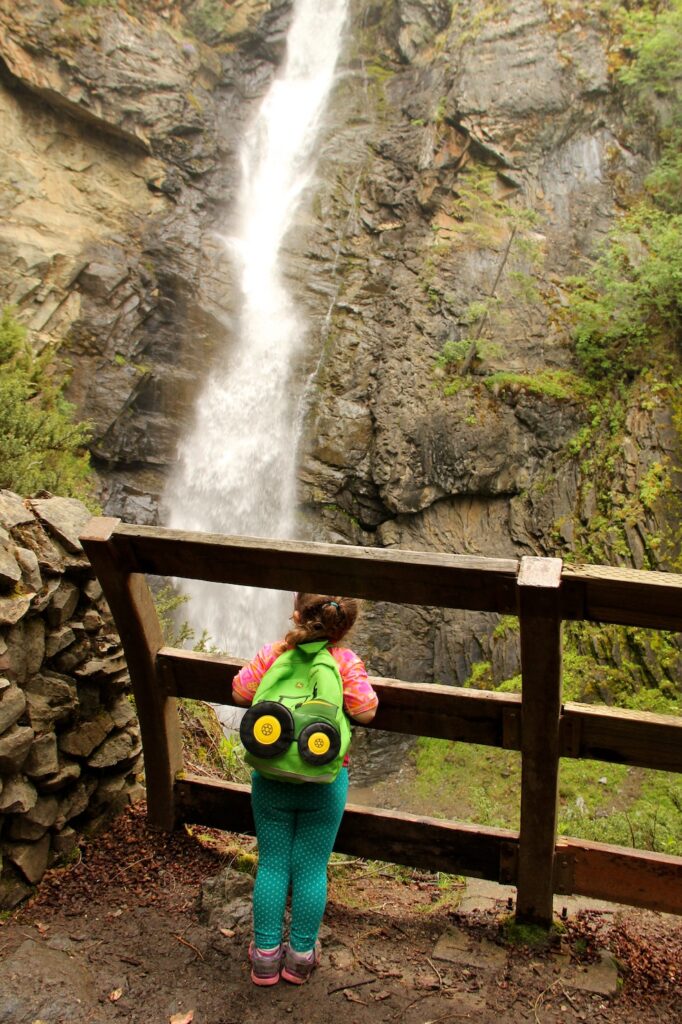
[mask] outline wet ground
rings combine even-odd
[[[392,868],[379,862],[337,861],[330,866],[330,895],[323,935],[323,962],[308,984],[299,989],[282,982],[268,990],[252,986],[247,968],[249,877],[233,870],[236,863],[249,865],[251,854],[242,841],[223,833],[165,835],[148,828],[140,806],[119,817],[110,831],[86,844],[79,862],[49,873],[32,902],[0,924],[0,1024],[100,1024],[125,1021],[133,1024],[281,1024],[282,1020],[316,1024],[342,1017],[349,1024],[424,1024],[469,1020],[487,1024],[570,1024],[574,1021],[610,1021],[622,1024],[682,1024],[682,920],[604,905],[572,912],[553,946],[532,949],[521,935],[510,933],[506,891],[467,886],[463,881]],[[207,918],[201,886],[225,870],[227,905],[222,916]]]

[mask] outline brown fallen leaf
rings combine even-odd
[[[118,1001],[121,997],[124,991],[120,988],[114,989],[116,990],[111,991],[108,997],[112,1003]]]
[[[194,1010],[190,1010],[186,1012],[180,1012],[171,1016],[169,1024],[191,1024],[194,1017]]]
[[[366,1006],[367,1004],[356,992],[350,989],[344,989],[343,991],[344,997],[349,1001]]]
[[[35,926],[40,935],[45,935],[50,927],[40,922],[36,922]]]

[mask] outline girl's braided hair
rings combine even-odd
[[[315,594],[297,593],[295,597],[294,610],[298,613],[300,621],[295,623],[294,627],[285,636],[285,645],[290,649],[304,642],[325,639],[336,643],[349,632],[356,620],[358,612],[358,602],[352,598]]]

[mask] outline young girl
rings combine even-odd
[[[345,763],[332,784],[311,782],[297,783],[268,779],[255,772],[252,776],[252,805],[258,842],[259,862],[253,897],[254,939],[249,948],[252,981],[258,985],[273,985],[281,978],[298,985],[306,981],[320,959],[320,944],[317,937],[327,899],[327,866],[345,807],[348,785],[348,772]],[[344,710],[354,720],[365,724],[374,717],[378,699],[368,680],[363,662],[351,649],[334,646],[349,632],[357,617],[357,601],[347,598],[298,593],[295,597],[292,628],[282,641],[266,645],[235,677],[232,688],[235,704],[249,706],[265,673],[283,652],[305,642],[326,639],[330,642],[329,652],[338,664],[343,684]],[[291,922],[289,942],[283,946],[282,933],[286,901],[291,888]]]

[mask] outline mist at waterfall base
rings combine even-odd
[[[233,217],[234,231],[223,239],[237,277],[241,298],[228,360],[213,366],[198,399],[193,429],[180,443],[178,465],[165,494],[166,520],[171,528],[248,537],[292,538],[295,530],[295,488],[298,388],[290,378],[291,360],[305,336],[305,326],[286,287],[281,266],[281,247],[313,176],[315,149],[339,54],[347,0],[296,0],[283,68],[271,85],[244,139],[241,151],[241,184]],[[180,612],[199,637],[205,630],[211,643],[224,652],[249,659],[264,642],[282,637],[292,610],[292,594],[251,588],[224,586],[197,581],[178,581],[179,590],[190,599]]]

